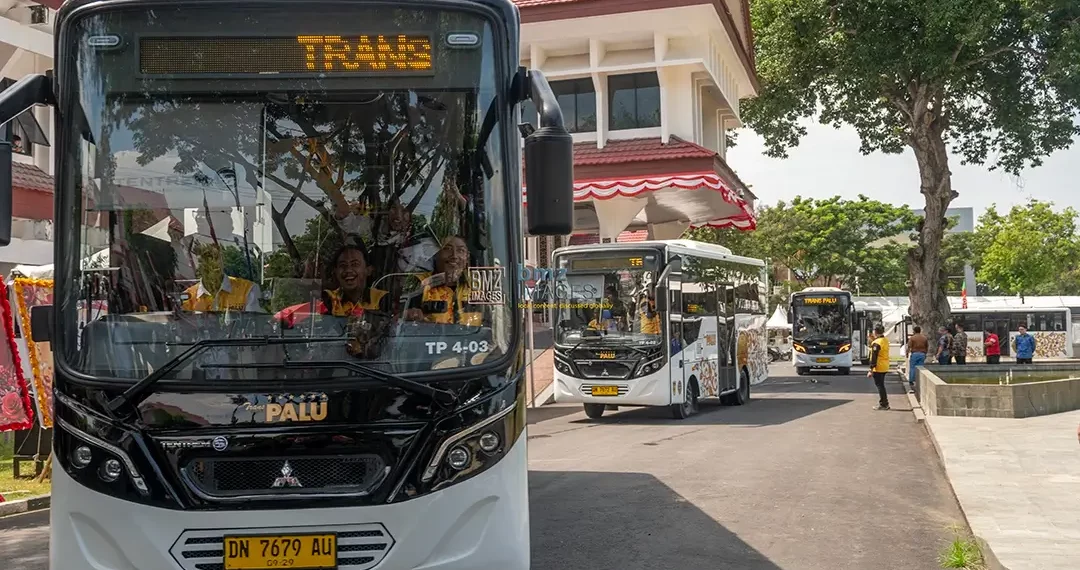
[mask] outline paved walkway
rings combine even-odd
[[[1009,570],[1077,570],[1080,566],[1080,445],[1077,438],[1080,411],[1023,419],[928,416],[926,420],[943,458],[946,471],[974,534],[986,541],[1001,564]]]

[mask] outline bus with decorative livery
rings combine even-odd
[[[511,0],[182,0],[72,0],[61,6],[55,24],[55,71],[23,78],[0,94],[0,126],[41,104],[55,108],[55,278],[52,304],[33,307],[31,336],[53,347],[55,410],[50,556],[51,568],[322,570],[494,568],[525,570],[530,564],[522,311],[518,272],[524,235],[566,235],[572,230],[572,144],[555,95],[541,73],[519,67],[520,15]],[[0,143],[0,246],[11,242],[12,146]],[[538,125],[518,126],[519,107],[528,99],[538,108]],[[529,205],[523,222],[522,154]]]
[[[792,340],[793,344],[792,360],[798,374],[804,375],[815,369],[833,369],[842,374],[849,374],[853,364],[852,347],[853,303],[851,292],[831,287],[812,287],[790,294],[790,313],[793,326]]]
[[[556,402],[582,403],[588,417],[596,419],[613,407],[632,406],[669,407],[674,417],[681,420],[695,413],[700,402],[710,399],[735,406],[749,402],[751,386],[767,379],[769,362],[766,332],[765,265],[761,260],[737,256],[723,246],[683,240],[568,246],[553,252],[552,267],[556,280],[552,323],[554,330],[554,395]]]

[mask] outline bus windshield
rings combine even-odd
[[[575,253],[562,255],[555,260],[556,282],[553,288],[556,342],[563,345],[592,341],[604,341],[640,344],[659,344],[663,336],[656,304],[655,291],[659,257],[656,251],[620,251],[599,253]]]
[[[475,291],[475,268],[494,268],[510,262],[506,149],[498,128],[481,135],[483,121],[503,116],[498,46],[489,23],[469,12],[373,7],[358,29],[354,13],[252,11],[239,7],[214,12],[171,6],[168,19],[152,10],[104,12],[79,20],[74,62],[69,66],[70,108],[86,120],[70,121],[62,178],[76,231],[62,237],[67,280],[55,284],[58,307],[96,307],[65,316],[63,357],[73,369],[89,376],[138,380],[180,357],[190,360],[167,377],[178,380],[307,378],[326,368],[298,364],[355,360],[400,374],[481,364],[506,354],[511,343],[513,313],[499,291]],[[238,39],[237,31],[255,29],[260,36]],[[458,49],[446,48],[448,35],[458,37]],[[501,278],[482,281],[503,287]]]
[[[832,341],[841,341],[850,339],[851,335],[850,310],[851,304],[845,296],[816,296],[810,297],[798,296],[793,299],[793,339],[797,341],[825,340]]]

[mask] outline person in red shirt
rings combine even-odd
[[[998,336],[991,329],[987,329],[984,338],[984,342],[986,361],[989,364],[999,364],[1000,360],[1001,350]]]

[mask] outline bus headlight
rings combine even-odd
[[[806,354],[806,348],[802,345],[797,343],[793,343],[793,350],[796,352],[802,353]]]
[[[636,376],[645,376],[659,371],[664,365],[664,358],[662,357],[647,362],[639,366]]]
[[[501,442],[501,441],[497,434],[489,431],[482,434],[479,440],[480,448],[487,453],[491,453],[496,451]]]
[[[93,458],[92,450],[86,446],[79,446],[73,451],[71,459],[73,466],[77,468],[84,468],[89,465]]]
[[[103,462],[99,470],[99,475],[101,479],[107,482],[112,482],[118,479],[122,473],[122,467],[119,461],[115,459],[109,459]]]
[[[78,429],[62,418],[57,417],[54,422],[61,439],[60,444],[71,450],[69,456],[72,467],[82,471],[95,463],[98,477],[104,483],[129,485],[145,498],[150,494],[147,483],[127,453],[118,446]],[[89,484],[84,478],[83,484]],[[126,473],[127,477],[121,477]]]
[[[851,347],[850,343],[846,344],[845,344],[840,347],[838,352],[841,353],[845,353],[849,351],[850,351]]]

